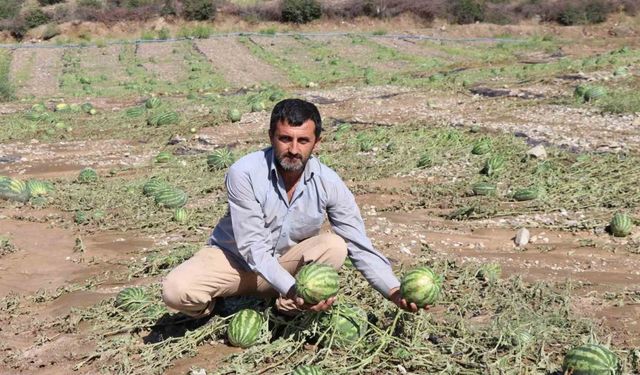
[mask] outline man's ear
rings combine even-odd
[[[312,151],[316,151],[320,144],[322,140],[322,138],[320,135],[316,140]]]

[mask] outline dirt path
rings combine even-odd
[[[173,83],[182,81],[186,75],[187,69],[184,63],[183,56],[179,51],[183,46],[184,42],[174,42],[172,43],[145,43],[137,45],[136,52],[137,56],[142,62],[145,69],[151,73],[156,75],[157,79]],[[179,53],[173,53],[175,49]]]
[[[45,98],[57,95],[59,86],[58,78],[62,76],[62,64],[61,60],[64,49],[42,48],[34,49],[22,48],[14,51],[13,55],[11,75],[14,76],[19,73],[22,67],[32,65],[31,71],[25,75],[26,80],[18,85],[17,96],[22,97],[32,95],[36,97],[40,97]]]
[[[105,82],[98,81],[91,84],[100,87],[112,88],[117,87],[119,82],[125,81],[129,78],[125,71],[124,67],[118,59],[122,47],[117,45],[111,45],[103,48],[93,47],[89,47],[81,50],[80,55],[80,66],[82,70],[88,73],[92,77],[104,75],[108,78]]]
[[[224,78],[233,85],[238,87],[258,83],[264,82],[272,84],[286,85],[288,80],[285,75],[274,67],[253,56],[250,51],[233,37],[225,37],[205,40],[199,40],[195,42],[197,49],[212,63],[214,71],[220,71]]]

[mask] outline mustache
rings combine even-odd
[[[298,154],[295,154],[287,153],[282,156],[288,158],[292,159],[294,158],[297,159],[302,159],[302,155]]]

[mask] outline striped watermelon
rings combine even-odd
[[[148,124],[154,126],[160,126],[172,124],[175,124],[179,122],[179,115],[174,111],[167,111],[163,112],[159,112],[150,116],[147,121]]]
[[[542,189],[534,187],[529,187],[531,188],[520,189],[516,191],[513,195],[513,199],[517,201],[525,201],[537,199],[541,196],[543,192]]]
[[[143,185],[143,194],[146,196],[155,196],[161,189],[169,187],[170,186],[166,183],[156,178],[152,178],[147,182]]]
[[[227,335],[229,341],[232,346],[247,348],[255,344],[259,340],[264,322],[263,317],[257,311],[250,309],[244,309],[234,315],[228,326]]]
[[[41,196],[48,195],[49,192],[53,191],[53,186],[48,182],[36,180],[29,180],[26,182],[26,186],[29,191],[31,197]]]
[[[584,95],[588,88],[587,86],[583,85],[578,85],[574,90],[574,95],[575,97],[580,99],[584,99]]]
[[[156,97],[151,97],[145,101],[145,107],[151,109],[159,107],[161,103],[160,99]]]
[[[431,167],[433,164],[432,158],[430,154],[426,153],[422,154],[418,160],[417,165],[418,168],[424,168]]]
[[[600,86],[592,86],[594,87],[589,87],[584,93],[584,97],[585,101],[593,101],[601,98],[605,96],[606,96],[607,93],[605,88]]]
[[[309,365],[301,365],[297,367],[292,371],[291,375],[324,375],[324,371],[323,373],[317,366]]]
[[[0,198],[13,201],[25,202],[29,200],[30,196],[30,192],[25,182],[21,180],[8,177],[0,177]]]
[[[483,155],[489,153],[491,150],[491,143],[489,139],[487,138],[483,138],[475,143],[472,149],[471,153],[475,155]]]
[[[92,104],[88,102],[81,104],[81,110],[86,113],[88,113],[94,108]]]
[[[237,109],[230,109],[228,112],[228,117],[231,122],[237,122],[241,120],[241,114],[239,110]]]
[[[474,194],[475,195],[479,196],[483,196],[492,195],[496,193],[496,186],[497,185],[486,182],[478,182],[480,183],[473,184],[471,188]]]
[[[423,266],[414,269],[406,273],[402,279],[400,289],[402,297],[409,303],[414,303],[420,308],[428,305],[432,305],[437,299],[441,291],[442,280],[435,272],[428,267]]]
[[[296,276],[296,290],[298,295],[303,298],[306,303],[312,304],[316,304],[329,298],[336,295],[339,289],[339,277],[337,271],[330,265],[319,263],[311,263],[302,267],[298,272]]]
[[[219,148],[221,149],[214,150],[213,153],[207,156],[207,164],[210,170],[218,170],[222,169],[227,168],[233,164],[234,160],[234,156],[228,148]]]
[[[166,151],[162,151],[156,155],[155,159],[154,159],[156,163],[165,163],[169,162],[172,158],[172,154],[170,152]]]
[[[146,294],[145,290],[139,287],[130,287],[124,289],[117,294],[115,301],[115,307],[127,312],[131,312],[139,310],[146,305],[151,303],[150,297]]]
[[[520,329],[513,333],[511,339],[513,345],[516,346],[521,347],[525,347],[532,343],[534,341],[534,337],[529,331],[522,329]]]
[[[167,208],[176,208],[181,207],[185,205],[188,199],[187,194],[183,191],[177,188],[171,187],[165,187],[159,189],[154,196],[156,204],[163,206]]]
[[[494,283],[501,278],[501,268],[500,264],[496,263],[488,263],[481,266],[480,268],[476,273],[476,277],[480,279],[490,283]]]
[[[47,110],[46,106],[42,103],[37,103],[32,105],[31,110],[37,112],[44,112]]]
[[[340,347],[347,347],[355,344],[359,339],[365,335],[368,327],[367,315],[365,311],[356,306],[342,305],[337,305],[331,311],[331,313],[326,315],[321,322],[322,326],[329,330],[329,334],[325,338],[327,343],[332,339],[334,344]]]
[[[187,222],[188,218],[188,214],[185,208],[181,207],[175,209],[173,217],[174,221],[178,222],[179,223],[183,223]]]
[[[266,108],[265,104],[261,101],[257,101],[252,104],[251,109],[252,112],[260,112],[265,110]]]
[[[487,159],[481,173],[488,176],[492,176],[496,175],[504,166],[504,159],[501,155],[497,155],[491,157]]]
[[[134,106],[136,107],[131,107],[126,109],[125,112],[126,116],[131,117],[139,117],[143,115],[146,111],[144,107],[140,106]]]
[[[613,217],[610,222],[610,232],[616,237],[624,237],[630,234],[633,226],[632,220],[626,213],[618,212]]]
[[[98,176],[97,172],[93,169],[87,167],[80,171],[80,172],[77,178],[77,181],[81,183],[90,183],[95,182],[98,180]]]
[[[591,344],[586,344],[581,346],[575,347],[566,354],[562,367],[564,374],[579,375],[622,375],[621,365],[616,354],[601,345]]]

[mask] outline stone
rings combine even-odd
[[[522,228],[517,231],[515,238],[515,243],[518,247],[522,247],[528,244],[530,237],[530,233],[526,228]]]
[[[541,144],[540,144],[532,148],[527,151],[527,156],[530,156],[537,159],[543,160],[547,158],[547,154],[545,149],[543,145]]]

